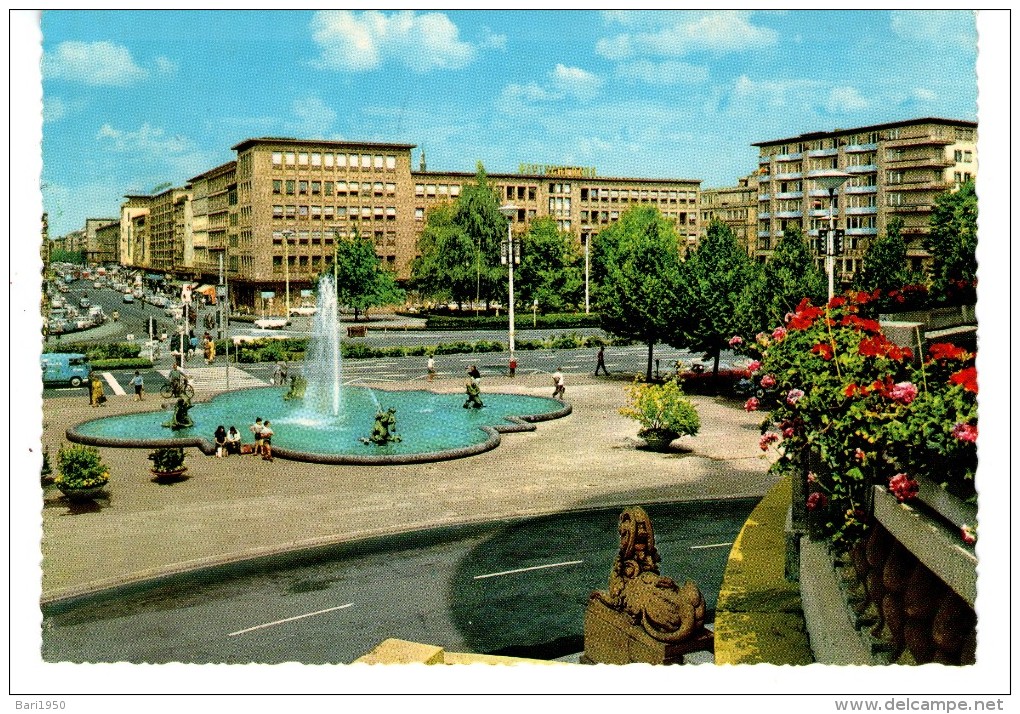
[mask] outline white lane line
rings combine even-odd
[[[354,603],[350,603],[343,605],[334,607],[314,612],[304,614],[268,623],[262,624],[231,633],[227,635],[232,637],[253,631],[309,617],[347,608],[352,607]]]
[[[724,543],[711,544],[703,545],[691,546],[690,549],[702,549],[732,546],[733,542],[728,542]]]
[[[584,562],[583,560],[576,560],[552,564],[529,567],[505,571],[480,575],[474,576],[474,580],[501,576],[530,571],[580,564]]]
[[[113,376],[110,372],[103,372],[102,375],[105,381],[109,384],[115,395],[122,396],[126,394],[125,390],[121,386],[117,380]]]

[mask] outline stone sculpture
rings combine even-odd
[[[173,430],[180,430],[189,428],[194,426],[194,422],[191,418],[188,413],[192,405],[187,398],[182,397],[177,399],[174,409],[173,417],[169,420],[162,425]]]
[[[401,437],[395,433],[396,420],[394,407],[384,411],[380,409],[375,416],[375,421],[371,435],[360,439],[366,444],[370,443],[380,446],[401,441]]]

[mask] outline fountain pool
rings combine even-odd
[[[481,453],[498,446],[501,432],[532,431],[536,422],[569,415],[570,406],[556,399],[523,395],[485,392],[483,409],[463,409],[464,393],[439,393],[424,391],[385,391],[345,385],[343,392],[343,410],[335,417],[312,412],[300,401],[284,401],[285,387],[273,387],[222,393],[208,402],[196,403],[189,412],[195,426],[173,432],[161,427],[168,412],[159,411],[108,417],[85,422],[67,430],[69,441],[100,446],[152,448],[169,445],[196,446],[211,454],[213,433],[218,425],[237,426],[244,444],[254,441],[248,428],[257,416],[272,421],[274,456],[301,461],[342,464],[386,464],[437,461]],[[403,441],[380,446],[361,443],[360,438],[370,435],[378,407],[396,409],[396,431]]]

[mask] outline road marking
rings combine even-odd
[[[505,571],[474,576],[474,580],[501,576],[536,570],[552,568],[580,564],[584,562],[583,560],[576,560],[552,564],[529,567]]]
[[[115,395],[122,396],[126,394],[125,390],[121,386],[117,380],[113,376],[110,372],[103,372],[102,375],[105,381],[109,384]]]
[[[733,542],[728,542],[724,543],[711,544],[703,545],[691,546],[690,549],[702,549],[732,546]]]
[[[243,634],[257,630],[317,615],[352,607],[354,603],[350,603],[343,605],[334,607],[314,612],[304,614],[268,623],[262,624],[231,633],[227,635],[231,637]]]

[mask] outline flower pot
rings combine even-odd
[[[150,469],[150,471],[153,475],[153,481],[160,483],[169,483],[182,481],[188,478],[186,474],[187,470],[188,470],[186,466],[170,471],[158,471],[154,469]]]
[[[65,496],[69,500],[73,502],[83,502],[92,500],[96,498],[105,496],[105,484],[99,486],[84,488],[74,488],[58,484],[58,488]]]
[[[960,527],[966,524],[973,526],[977,524],[977,504],[969,503],[949,493],[939,485],[921,477],[916,478],[919,488],[917,498],[956,527]]]
[[[657,452],[667,452],[672,442],[679,437],[678,433],[671,431],[659,429],[642,429],[637,435],[645,441],[648,449]]]

